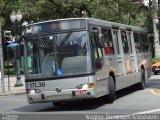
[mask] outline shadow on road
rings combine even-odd
[[[87,100],[76,101],[64,103],[61,107],[56,107],[52,105],[52,103],[35,104],[26,106],[19,108],[14,109],[14,111],[25,112],[47,112],[70,111],[80,111],[93,110],[98,108],[106,104],[106,105],[111,103],[108,103],[104,102],[104,97],[100,97],[102,98]],[[138,91],[137,86],[135,85],[132,86],[119,91],[116,93],[117,97],[116,99],[118,100],[119,99],[123,97]],[[156,79],[159,78],[160,78],[160,75],[157,76],[152,78],[146,81],[146,88],[156,88],[160,87],[160,80]]]
[[[47,111],[45,112],[54,111],[81,111],[85,110],[83,111],[89,110],[87,111],[92,110],[93,110],[103,106],[104,105],[110,104],[114,104],[115,103],[110,103],[105,101],[105,97],[100,97],[100,98],[88,100],[75,101],[66,103],[64,104],[60,107],[56,107],[54,106],[50,108],[39,110],[39,112],[42,112]],[[131,87],[126,88],[117,92],[116,99],[122,98],[123,97],[129,94],[131,94],[135,92],[136,91],[138,90],[134,88],[136,87],[131,86]]]
[[[68,102],[63,104],[62,106],[58,107],[53,106],[53,104],[52,103],[48,103],[36,104],[29,105],[22,107],[14,109],[14,111],[23,112],[54,112],[63,111],[61,112],[66,111],[80,111],[93,110],[98,108],[106,104],[106,105],[109,104],[113,104],[111,103],[104,102],[104,97],[103,97],[96,99],[84,100]],[[134,88],[136,87],[134,87],[133,86],[119,91],[117,92],[117,96],[116,100],[117,99],[121,98],[129,94],[131,94],[138,90]]]

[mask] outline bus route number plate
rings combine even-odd
[[[45,87],[45,82],[33,82],[35,83],[31,82],[33,83],[29,83],[29,86],[32,88]]]

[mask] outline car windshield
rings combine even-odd
[[[33,37],[26,37],[26,66],[27,73],[25,74],[29,77],[33,77],[38,75],[40,77],[55,76],[59,76],[74,75],[87,73],[91,72],[91,58],[89,40],[89,36],[87,31],[82,31],[78,32],[68,31],[69,32],[58,34],[51,34],[43,35],[38,34]]]

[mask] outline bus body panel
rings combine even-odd
[[[33,94],[31,91],[27,96],[29,100],[30,103],[42,102],[53,101],[66,101],[70,100],[75,99],[89,98],[96,97],[96,93],[95,93],[94,89],[89,89],[86,91],[79,91],[80,90],[76,87],[84,84],[88,84],[89,82],[94,83],[94,77],[90,76],[91,77],[81,77],[65,79],[54,80],[40,81],[30,82],[26,82],[26,86],[28,91],[34,90],[38,92]],[[40,83],[42,84],[42,81],[45,86],[41,87],[39,87]],[[79,95],[75,95],[74,97],[73,92],[76,91],[77,93]],[[82,93],[79,93],[77,92],[82,92]],[[39,92],[37,91],[41,91]],[[87,95],[88,94],[90,95]]]
[[[124,75],[122,76],[120,76],[116,79],[120,79],[118,80],[122,82],[120,83],[116,83],[117,85],[117,90],[116,88],[117,91],[130,86],[135,84],[141,81],[141,72],[136,72],[136,73]],[[122,84],[121,85],[121,86],[118,85]]]
[[[75,78],[69,78],[63,79],[53,80],[49,80],[37,81],[37,82],[35,81],[27,83],[28,87],[27,85],[28,89],[39,89],[41,91],[52,91],[56,89],[58,87],[63,90],[64,89],[72,89],[76,88],[76,86],[83,84],[88,84],[88,77],[79,77]],[[40,87],[37,85],[41,83],[38,82],[44,82],[45,84],[45,86],[44,87]],[[34,86],[33,84],[35,83],[38,84]]]
[[[152,70],[151,65],[151,55],[148,53],[138,53],[137,56],[137,62],[138,66],[137,64],[138,68],[139,72],[140,71],[142,67],[143,66],[145,70],[145,77],[146,79],[150,77],[152,72],[150,71],[152,71],[151,68]]]

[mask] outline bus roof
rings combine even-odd
[[[136,26],[129,25],[125,24],[119,23],[108,21],[102,20],[91,18],[89,18],[89,22],[92,24],[99,25],[100,26],[104,26],[113,28],[126,29],[131,29],[137,31],[137,30],[140,31],[146,31],[145,28],[140,27]]]
[[[120,23],[113,22],[109,21],[103,20],[92,18],[67,18],[65,19],[58,19],[46,21],[40,22],[29,24],[26,26],[38,25],[46,23],[50,23],[58,21],[63,21],[78,20],[85,20],[89,22],[89,24],[93,25],[102,26],[113,28],[125,29],[137,31],[146,31],[146,29],[141,27],[129,25]]]

